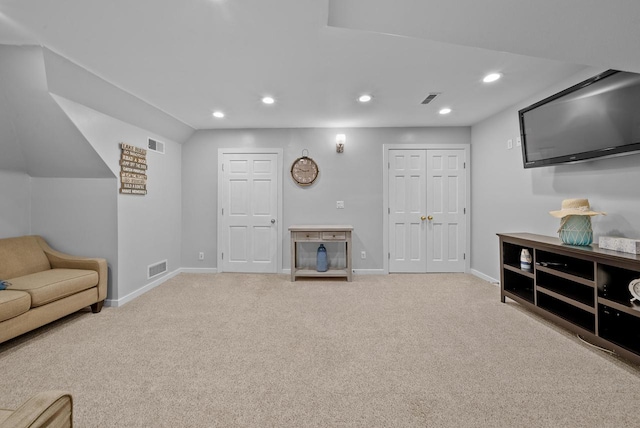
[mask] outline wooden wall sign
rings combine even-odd
[[[121,153],[120,163],[121,168],[120,177],[120,193],[124,194],[147,195],[146,187],[147,181],[146,171],[147,171],[146,149],[139,148],[125,143],[120,143]]]

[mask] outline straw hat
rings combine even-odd
[[[562,201],[562,209],[557,211],[550,211],[549,213],[553,216],[557,218],[563,218],[567,216],[571,215],[594,216],[599,214],[606,215],[606,212],[600,212],[592,211],[589,203],[588,199],[566,199]]]

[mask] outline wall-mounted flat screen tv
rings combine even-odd
[[[524,168],[530,168],[584,161],[602,157],[616,156],[640,151],[640,74],[609,70],[532,105],[519,111],[519,116]]]

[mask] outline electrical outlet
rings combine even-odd
[[[513,147],[513,141],[512,139],[508,139],[507,142],[507,149],[512,149]]]
[[[336,201],[336,208],[339,209],[344,209],[345,205],[344,207],[344,201]]]
[[[198,259],[200,260],[204,260],[204,252],[199,252],[199,254]]]
[[[366,251],[361,251],[361,259],[366,259]]]
[[[521,146],[521,137],[518,137],[516,140],[516,146],[519,147]]]

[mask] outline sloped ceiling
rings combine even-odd
[[[640,73],[640,56],[637,51],[640,38],[640,0],[536,0],[530,1],[496,0],[329,0],[329,25],[353,29],[412,37],[539,58],[545,58],[570,63],[623,70]]]
[[[172,141],[181,143],[187,140],[195,130],[164,112],[152,106],[129,93],[122,90],[48,49],[42,48],[46,67],[46,75],[48,91],[79,103],[102,113],[147,130],[153,131],[154,133]]]
[[[42,48],[35,47],[0,46],[0,91],[3,103],[0,134],[0,169],[24,172],[33,177],[99,178],[114,177],[110,170],[48,93],[44,58]]]

